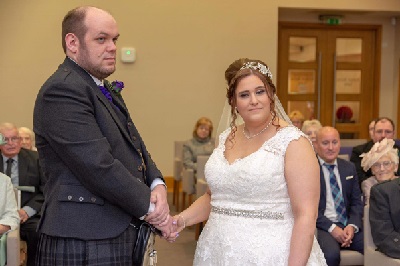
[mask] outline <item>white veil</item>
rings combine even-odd
[[[218,138],[220,134],[228,128],[230,127],[230,123],[232,122],[231,107],[228,102],[228,100],[226,100],[223,109],[222,114],[220,118],[216,134],[217,139]],[[276,94],[274,95],[275,105],[275,111],[278,117],[283,120],[287,122],[288,124],[292,125],[290,118],[289,118]],[[243,121],[242,117],[238,114],[237,115],[236,124],[239,125],[243,123]]]
[[[217,137],[225,130],[230,127],[230,123],[232,122],[231,107],[228,102],[226,99],[223,110],[218,126],[217,131]],[[272,81],[272,74],[269,68],[260,61],[253,61],[246,58],[247,62],[244,63],[238,71],[245,69],[250,69],[255,70],[262,74],[266,76]],[[276,115],[281,119],[285,121],[290,125],[292,125],[291,121],[284,109],[276,94],[274,94],[275,108]],[[236,125],[239,125],[243,123],[243,119],[237,113]],[[240,59],[235,62],[242,60]]]

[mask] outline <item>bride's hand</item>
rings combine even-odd
[[[186,226],[185,221],[182,215],[177,215],[172,218],[172,229],[170,234],[169,237],[166,238],[166,240],[170,242],[174,242],[179,235],[179,234]]]

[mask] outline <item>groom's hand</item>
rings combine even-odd
[[[164,222],[163,225],[156,225],[154,226],[162,232],[163,239],[164,238],[169,241],[172,231],[173,233],[174,227],[173,220],[171,216],[169,214],[168,217],[167,222]]]
[[[166,187],[163,185],[158,185],[152,190],[151,195],[150,202],[154,203],[155,207],[154,211],[148,214],[145,219],[148,222],[154,225],[158,225],[162,226],[167,223],[168,223],[169,213],[169,206],[167,200],[167,194]]]

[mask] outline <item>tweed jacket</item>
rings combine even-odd
[[[41,232],[53,236],[77,238],[87,240],[111,238],[120,235],[129,225],[132,220],[141,217],[147,213],[150,205],[150,185],[157,178],[164,179],[151,158],[133,122],[121,96],[111,93],[112,102],[105,97],[89,74],[67,57],[53,75],[44,83],[37,96],[34,111],[34,130],[40,159],[47,181],[45,188],[45,199],[43,213],[39,226]]]
[[[396,179],[379,183],[371,188],[370,201],[370,216],[369,216],[371,227],[371,233],[375,244],[380,251],[389,256],[400,259],[400,182],[400,178],[396,178]]]

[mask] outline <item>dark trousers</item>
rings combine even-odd
[[[34,266],[35,264],[35,260],[37,252],[37,248],[39,240],[39,233],[36,231],[39,220],[39,218],[37,217],[33,217],[28,219],[25,223],[21,223],[20,226],[20,236],[22,240],[26,241],[27,245],[27,266]]]
[[[94,240],[85,240],[70,238],[57,237],[41,234],[39,244],[39,248],[36,263],[40,266],[53,266],[62,265],[66,266],[71,265],[88,265],[92,266],[103,265],[121,265],[119,266],[128,265],[132,266],[132,254],[134,249],[137,236],[137,229],[131,225],[126,230],[118,236],[110,239]]]
[[[363,232],[361,231],[355,234],[350,247],[346,248],[341,248],[340,243],[336,241],[336,240],[329,232],[322,230],[318,229],[317,235],[317,239],[320,246],[323,252],[328,266],[338,266],[340,263],[340,249],[347,250],[352,250],[357,251],[363,254],[364,252]]]

